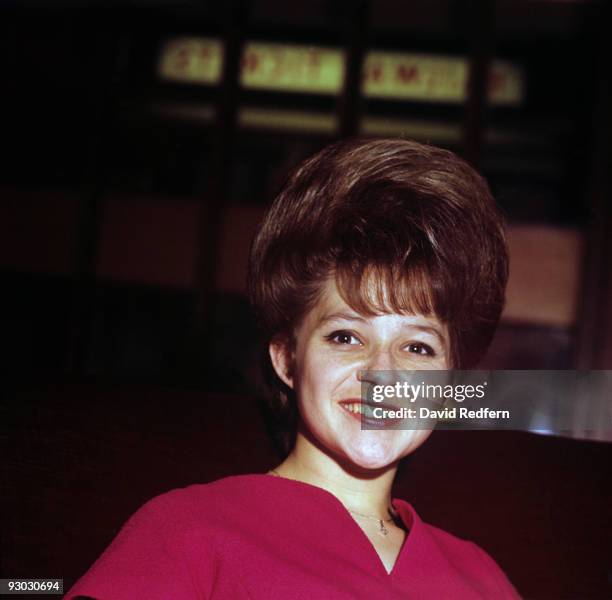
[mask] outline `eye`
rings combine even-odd
[[[325,335],[325,339],[333,343],[340,345],[360,345],[361,341],[354,335],[351,332],[342,330],[343,331],[336,331],[326,336]]]
[[[407,348],[410,353],[416,354],[424,356],[435,356],[436,354],[434,350],[428,345],[420,342],[418,342],[409,344]]]

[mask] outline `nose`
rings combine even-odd
[[[368,383],[375,385],[384,385],[391,384],[395,379],[398,366],[388,350],[380,350],[373,352],[359,368],[357,372],[357,377],[358,381]]]

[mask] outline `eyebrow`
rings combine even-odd
[[[322,325],[330,321],[344,320],[361,322],[363,323],[367,323],[366,319],[357,314],[348,313],[344,313],[334,313],[324,316],[319,320],[318,325]],[[443,344],[445,343],[445,339],[439,330],[439,329],[433,326],[417,324],[406,324],[402,327],[404,328],[408,327],[417,329],[433,335]]]
[[[355,321],[366,323],[368,321],[357,314],[347,313],[333,313],[322,317],[319,321],[319,325],[326,323],[330,321],[344,320]]]
[[[440,331],[435,327],[423,325],[413,324],[411,325],[407,325],[407,327],[411,327],[430,333],[436,337],[437,337],[440,343],[444,344],[445,340]]]

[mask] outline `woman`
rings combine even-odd
[[[87,595],[102,600],[117,598],[345,599],[366,598],[518,598],[517,593],[494,561],[480,548],[422,522],[408,502],[391,498],[391,487],[400,461],[426,441],[430,431],[402,429],[361,430],[361,384],[373,371],[472,368],[486,350],[501,313],[507,276],[507,254],[502,223],[485,181],[451,152],[403,140],[355,140],[336,143],[306,161],[294,172],[268,212],[252,246],[249,270],[249,294],[268,343],[268,374],[274,390],[270,397],[285,443],[286,459],[269,473],[237,476],[173,491],[148,501],[129,521],[103,555],[67,596]]]

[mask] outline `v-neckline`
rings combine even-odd
[[[329,497],[338,510],[350,521],[349,527],[356,528],[358,537],[361,538],[373,556],[378,569],[382,576],[392,578],[397,571],[397,567],[404,554],[406,553],[408,544],[412,537],[411,533],[415,521],[414,516],[408,504],[400,499],[392,499],[391,503],[399,516],[406,529],[406,534],[392,567],[390,571],[388,571],[381,557],[373,544],[367,535],[351,515],[349,511],[333,493],[326,489],[307,482],[269,473],[262,473],[263,476],[278,480],[282,480],[306,487],[319,493],[323,496]],[[406,522],[408,515],[410,523]]]

